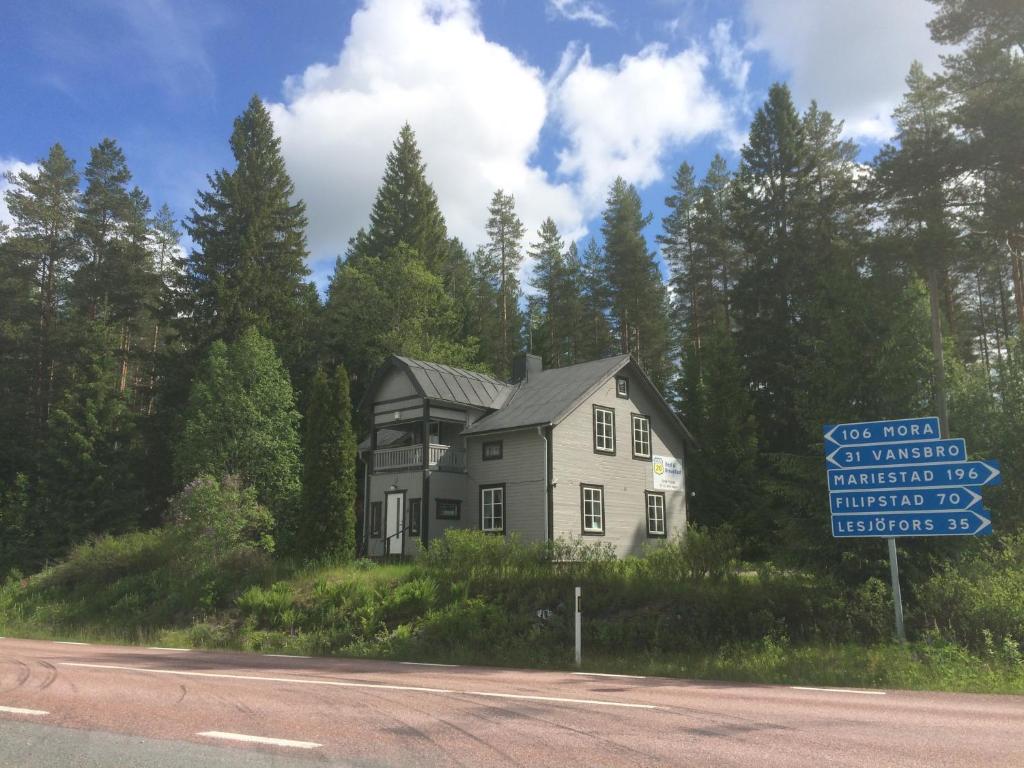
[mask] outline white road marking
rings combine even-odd
[[[163,647],[147,647],[147,650],[163,651],[178,652],[189,652],[192,650],[187,648]]]
[[[556,703],[579,704],[645,709],[660,709],[654,705],[617,702],[612,701],[568,698],[472,691],[461,691],[446,689],[378,683],[362,683],[332,680],[292,678],[205,672],[157,669],[119,665],[67,662],[58,662],[63,666],[136,672],[180,676],[284,683],[293,684],[403,691],[439,694],[480,696],[496,698],[542,701]]]
[[[605,673],[591,672],[572,672],[569,674],[585,676],[593,676],[615,678],[642,679],[646,679],[646,676],[622,674]]]
[[[314,749],[323,746],[318,743],[242,734],[214,731],[200,732],[196,735],[212,738],[232,740],[251,743],[255,743],[286,747],[305,749]]]
[[[452,664],[433,663],[423,662],[416,662],[402,661],[398,664],[407,665],[421,666],[440,667],[448,667],[452,668],[457,667],[460,665]]]
[[[466,691],[465,694],[470,695],[521,700],[526,700],[607,706],[642,709],[659,709],[656,705],[615,702],[603,700],[577,699],[572,698],[550,697],[535,695],[528,695],[488,692]]]
[[[52,641],[58,644],[81,645],[88,645],[90,644],[85,642],[69,641]]]
[[[887,691],[849,689],[841,688],[811,687],[803,686],[789,686],[792,690],[817,691],[841,693],[848,693],[866,695],[886,695]]]
[[[267,657],[288,658],[306,659],[310,659],[313,657],[309,656],[287,654],[262,654]]]
[[[42,716],[49,715],[48,711],[19,708],[14,707],[0,706],[0,712],[13,714],[37,716]]]

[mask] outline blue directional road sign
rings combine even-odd
[[[950,487],[948,488],[931,488],[891,490],[850,491],[830,493],[830,506],[833,514],[859,514],[934,511],[964,511],[981,508],[982,496],[968,487]]]
[[[922,417],[896,420],[825,425],[824,434],[827,455],[834,447],[925,440],[936,440],[941,437],[939,419],[935,417]]]
[[[966,460],[966,445],[962,437],[953,439],[935,439],[927,441],[851,446],[841,446],[827,455],[827,463],[830,468],[873,467],[914,463],[919,464],[949,462],[961,462]]]
[[[940,463],[936,464],[913,464],[898,466],[867,468],[836,469],[827,471],[829,491],[864,490],[886,490],[890,489],[965,486],[975,487],[1002,484],[998,461],[988,460]]]
[[[991,519],[988,512],[983,509],[954,512],[956,511],[931,511],[904,513],[832,515],[833,537],[904,537],[957,535],[962,536],[983,536],[992,534]]]

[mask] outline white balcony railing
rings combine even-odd
[[[423,445],[413,445],[391,448],[379,449],[374,452],[373,467],[375,471],[384,471],[423,467]],[[465,470],[465,452],[454,447],[436,444],[430,444],[428,453],[429,467],[445,471],[455,471],[460,472]]]

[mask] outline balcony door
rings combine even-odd
[[[387,555],[403,555],[405,491],[400,492],[390,492],[386,494],[385,515],[385,532],[387,547]]]

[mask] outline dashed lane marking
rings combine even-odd
[[[304,685],[315,685],[336,687],[402,691],[450,695],[462,695],[521,700],[541,701],[555,703],[591,705],[637,709],[661,709],[654,705],[598,700],[475,691],[461,691],[448,689],[376,683],[365,683],[331,680],[294,678],[158,669],[120,665],[110,665],[79,662],[59,662],[60,666],[124,671],[179,676],[282,683]]]
[[[34,716],[43,716],[50,715],[48,711],[21,708],[4,706],[0,706],[0,712],[12,714]]]
[[[642,709],[659,709],[654,705],[627,703],[602,700],[580,699],[504,693],[471,691],[466,691],[465,694],[469,695],[510,699],[579,704]]]
[[[887,691],[849,689],[841,688],[814,687],[802,686],[790,686],[792,690],[814,691],[868,695],[886,695]]]
[[[147,647],[147,650],[161,651],[176,652],[189,652],[192,650],[187,648],[163,647]]]
[[[407,665],[420,666],[441,667],[445,667],[452,668],[457,667],[460,665],[439,663],[419,662],[402,661],[398,664]]]
[[[90,644],[85,642],[71,641],[52,641],[57,644],[80,645],[88,645]]]
[[[594,672],[572,672],[569,674],[584,676],[591,676],[615,678],[640,679],[646,679],[646,676],[623,674],[604,673]]]
[[[298,655],[290,654],[262,654],[268,657],[284,658],[307,659],[311,659],[311,656]]]
[[[315,742],[298,741],[278,738],[214,731],[198,732],[197,735],[204,737],[270,745],[284,747],[304,749],[313,749],[321,747],[323,745]]]

